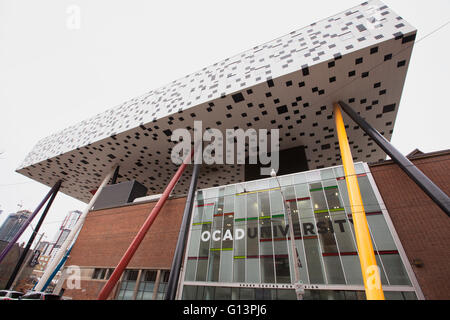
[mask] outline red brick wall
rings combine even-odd
[[[384,164],[371,166],[370,168],[377,185],[410,263],[415,259],[423,260],[423,267],[411,265],[426,299],[450,299],[450,219],[413,181],[395,164],[390,161]],[[411,161],[439,187],[446,193],[450,195],[450,151],[445,154],[419,158]]]
[[[72,300],[95,300],[98,295],[106,282],[101,280],[93,280],[89,281],[81,280],[80,283],[80,289],[76,289],[70,290],[63,286],[65,289],[63,296],[66,296],[72,298]],[[110,300],[114,295],[114,290],[110,297]]]
[[[65,266],[74,265],[82,267],[91,267],[114,268],[117,264],[134,238],[156,202],[147,203],[95,211],[89,213],[68,260]],[[127,267],[130,268],[165,269],[170,269],[184,209],[186,198],[179,198],[167,201]],[[66,290],[64,295],[77,299],[95,299],[104,282],[95,280],[91,281],[82,281],[81,290]]]

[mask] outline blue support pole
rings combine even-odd
[[[44,285],[42,289],[42,292],[46,292],[45,291],[57,273],[65,263],[67,259],[69,256],[74,244],[72,244],[72,245],[67,251],[63,258],[62,258],[60,262],[56,267],[52,274],[49,277],[47,281]]]

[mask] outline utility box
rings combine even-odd
[[[133,200],[137,198],[146,196],[147,188],[135,180],[133,180],[110,185],[106,185],[102,190],[96,201],[90,210],[96,210],[113,207],[133,202]]]

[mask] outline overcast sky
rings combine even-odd
[[[175,1],[101,0],[70,1],[62,0],[0,0],[0,153],[0,210],[5,211],[0,216],[0,225],[9,213],[17,211],[19,204],[32,211],[48,191],[48,187],[16,173],[16,169],[38,140],[137,96],[219,61],[357,5],[363,1],[351,0],[290,1],[234,0]],[[392,143],[405,155],[417,147],[425,152],[448,149],[450,145],[449,120],[450,30],[450,24],[421,40],[428,34],[450,21],[450,1],[386,0],[388,6],[419,30],[409,68],[392,139]],[[47,240],[52,240],[67,211],[76,209],[83,210],[86,204],[60,193],[57,197],[41,230],[46,232]],[[73,19],[76,9],[80,10],[80,24],[78,30]],[[29,229],[20,241],[28,241]]]

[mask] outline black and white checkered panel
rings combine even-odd
[[[280,129],[280,149],[304,145],[310,169],[338,164],[340,159],[332,112],[332,102],[343,99],[356,109],[389,140],[391,136],[416,33],[415,29],[381,2],[374,0],[363,4],[217,63],[129,101],[39,141],[17,171],[50,186],[58,178],[64,179],[62,191],[82,201],[89,201],[89,191],[95,189],[111,166],[116,163],[121,166],[121,180],[136,179],[147,186],[150,194],[162,192],[177,167],[170,160],[170,151],[174,144],[169,137],[176,128],[192,129],[194,120],[203,120],[203,130],[209,127],[223,130],[236,128],[249,129]],[[198,187],[208,187],[241,181],[244,173],[241,165],[203,166]],[[345,118],[354,157],[361,161],[375,161],[386,157],[367,136],[349,120]],[[189,185],[187,173],[178,184],[174,193],[185,193]]]

